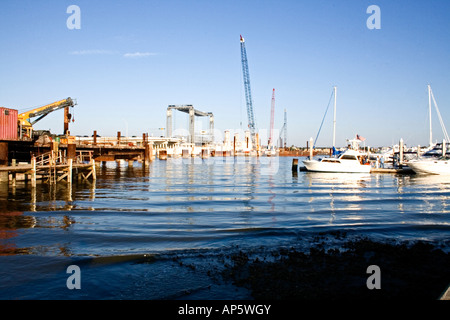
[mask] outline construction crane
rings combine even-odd
[[[274,118],[275,100],[275,90],[274,88],[272,94],[271,107],[271,111],[270,126],[270,130],[268,144],[268,148],[271,149],[272,149],[273,145],[273,136],[274,122]]]
[[[282,134],[284,135],[283,140],[283,145],[281,145],[279,146],[281,147],[285,146],[284,147],[285,150],[287,147],[287,113],[285,108],[284,110],[284,123],[280,131],[279,138],[280,139]]]
[[[68,126],[71,118],[71,114],[69,112],[69,107],[74,107],[77,103],[69,97],[69,98],[57,101],[47,105],[33,109],[29,111],[22,113],[18,115],[18,120],[19,132],[20,138],[32,138],[33,134],[33,125],[39,121],[52,112],[60,109],[65,108],[64,117],[64,135],[68,135]],[[38,118],[32,121],[30,119],[36,117]]]
[[[255,134],[256,130],[256,126],[255,121],[253,110],[251,90],[247,56],[244,38],[240,34],[240,38],[241,58],[242,64],[243,76],[245,91],[247,109],[248,121],[248,126],[252,140],[252,144],[253,148],[257,147]]]

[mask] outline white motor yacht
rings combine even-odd
[[[440,175],[445,174],[450,174],[450,159],[446,157],[439,158],[435,158],[423,159],[412,160],[408,162],[408,166],[415,172],[419,174],[436,174]]]
[[[370,173],[371,167],[369,162],[364,163],[363,159],[365,155],[356,150],[348,149],[338,157],[326,157],[318,160],[312,159],[302,161],[308,171],[321,172],[331,172],[354,173]]]

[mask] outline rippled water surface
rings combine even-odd
[[[303,172],[291,173],[292,158],[228,158],[156,160],[147,168],[136,162],[132,168],[125,163],[108,163],[97,168],[97,181],[75,183],[70,188],[63,182],[55,186],[40,184],[34,189],[20,181],[15,188],[0,185],[0,298],[68,298],[65,285],[66,267],[71,264],[89,265],[89,272],[84,273],[83,283],[95,284],[95,289],[78,291],[76,298],[142,298],[156,299],[182,296],[176,283],[194,281],[170,263],[173,253],[202,258],[235,248],[270,247],[295,243],[306,246],[312,238],[319,233],[339,231],[349,235],[355,235],[378,239],[423,240],[439,243],[448,249],[450,229],[450,177],[382,174],[334,174]],[[202,288],[201,280],[197,279],[194,287]],[[234,292],[228,297],[241,297],[240,293]],[[149,279],[159,279],[159,287],[155,283]],[[147,279],[145,287],[140,285],[143,279]],[[132,271],[128,261],[134,261]]]

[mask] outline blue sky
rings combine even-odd
[[[139,136],[144,132],[158,134],[157,128],[166,127],[166,109],[169,104],[192,104],[198,109],[214,113],[216,130],[246,128],[247,118],[241,66],[239,35],[245,36],[257,128],[269,130],[272,88],[276,89],[275,128],[282,128],[284,108],[288,115],[288,144],[302,146],[318,132],[333,86],[337,85],[337,146],[345,146],[345,140],[359,134],[367,139],[366,144],[372,146],[392,145],[402,138],[410,145],[426,145],[428,141],[428,103],[427,84],[431,85],[445,123],[450,119],[450,2],[445,0],[423,1],[336,0],[302,1],[243,0],[127,1],[22,1],[0,1],[0,36],[2,44],[0,52],[0,106],[24,110],[68,97],[76,99],[78,104],[73,110],[75,121],[70,128],[72,135],[91,135],[94,129],[102,136],[115,136],[118,131]],[[35,125],[35,129],[50,129],[55,133],[63,133],[63,111],[56,111]],[[65,24],[70,15],[65,10],[73,4],[81,8],[81,30],[69,30]],[[368,30],[366,20],[371,16],[365,12],[370,5],[378,5],[381,11],[381,30]],[[316,145],[329,146],[332,141],[332,114],[330,109]],[[187,115],[175,114],[175,126],[187,126]],[[439,141],[442,137],[438,120],[434,117],[434,138]]]

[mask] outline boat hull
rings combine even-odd
[[[408,162],[408,166],[415,172],[419,174],[438,174],[436,175],[443,174],[450,175],[450,160],[424,160],[422,161],[412,161]]]
[[[356,164],[351,161],[351,163],[345,163],[345,161],[338,163],[328,163],[320,161],[314,160],[304,160],[303,162],[305,166],[307,171],[318,172],[325,172],[348,173],[370,173],[371,167],[370,165],[366,165]]]

